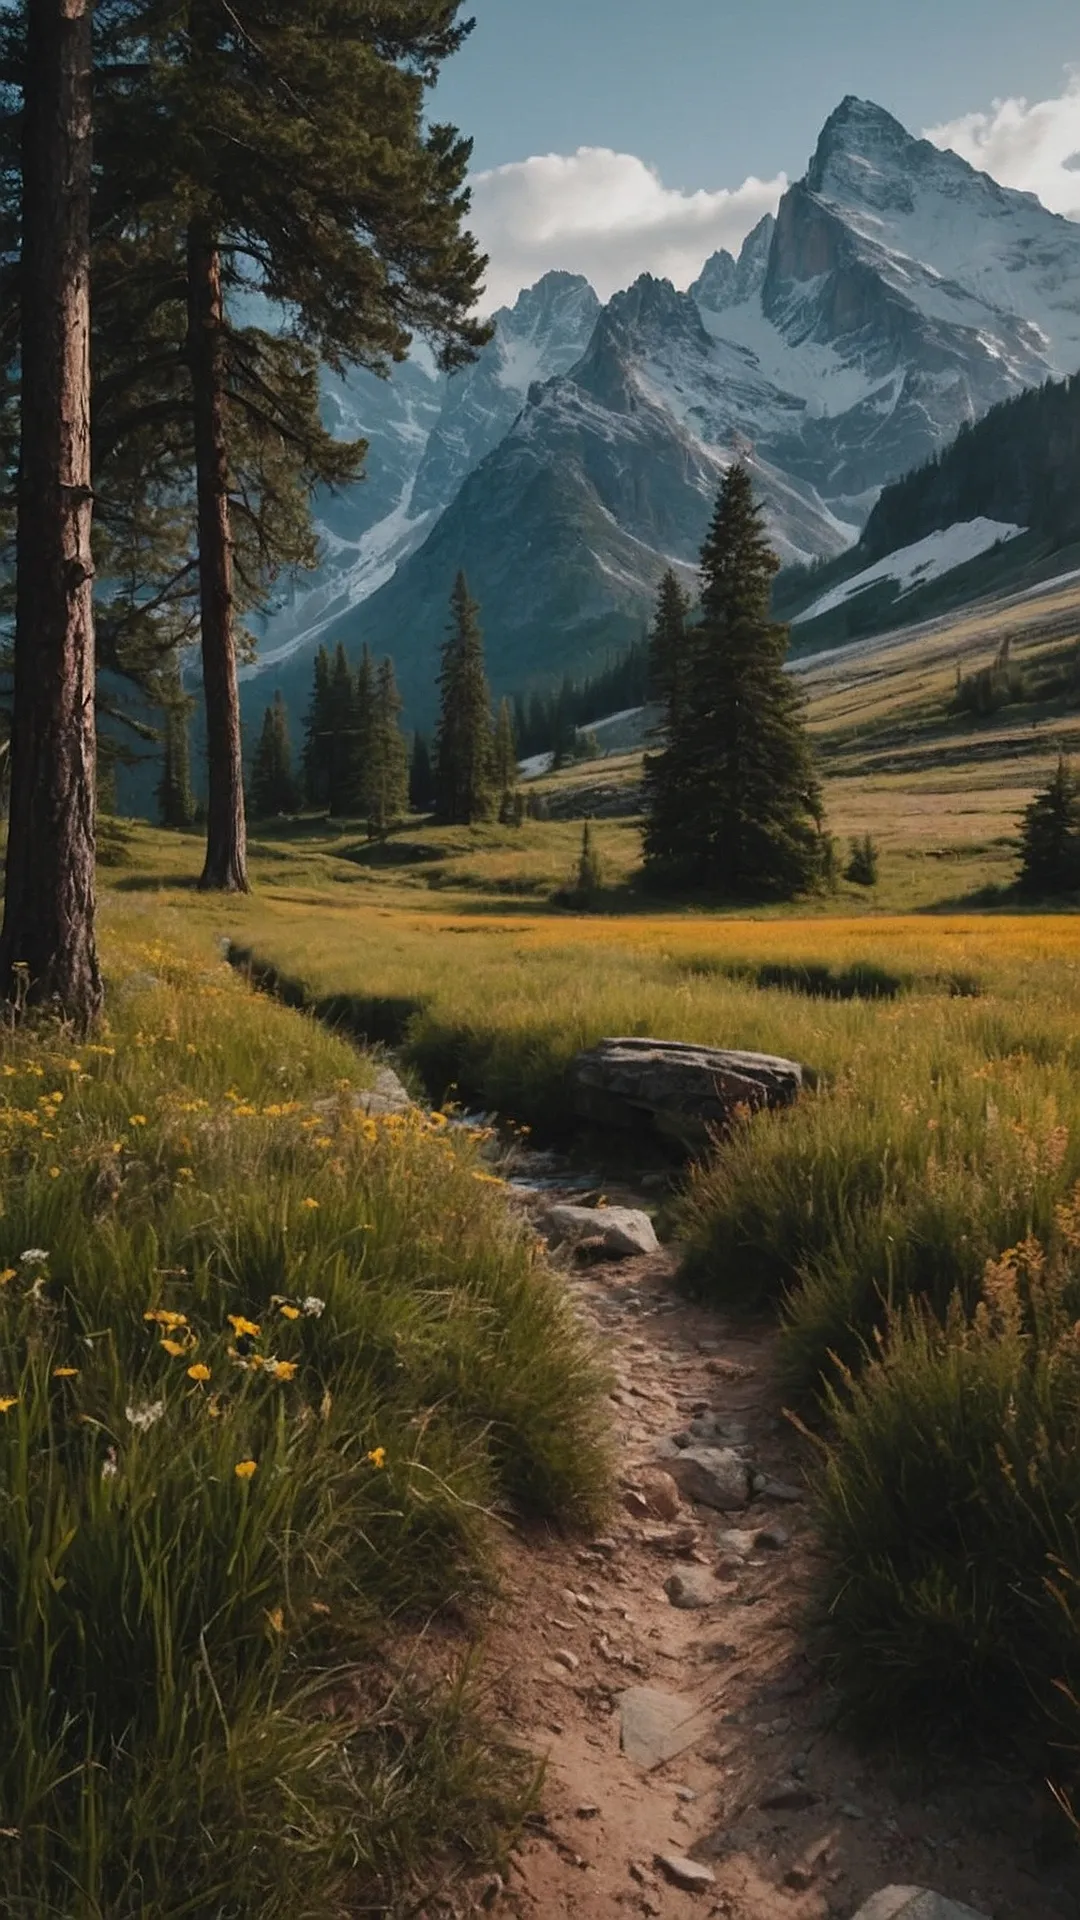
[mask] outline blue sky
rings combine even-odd
[[[845,92],[876,99],[908,124],[933,124],[988,105],[996,95],[1041,98],[1060,90],[1065,63],[1080,61],[1080,9],[1074,0],[537,0],[470,0],[476,31],[446,73],[439,105],[476,139],[475,164],[484,169],[546,151],[568,152],[583,144],[623,148],[657,164],[668,184],[688,188],[734,182],[747,174],[800,173],[822,121]]]
[[[590,271],[590,233],[595,236],[598,290],[605,294],[645,264],[680,278],[699,237],[733,245],[806,165],[821,124],[845,92],[874,98],[917,133],[927,129],[1008,184],[1035,190],[1057,211],[1080,216],[1080,167],[1067,164],[1080,150],[1080,7],[1075,0],[715,0],[471,0],[476,30],[439,85],[434,110],[474,136],[478,182],[474,225],[493,258],[492,293],[497,300],[552,263]],[[561,169],[520,166],[549,154],[563,157]],[[565,260],[551,257],[567,221],[571,232]],[[604,229],[607,216],[621,236],[611,258]],[[630,230],[636,217],[647,232],[635,255]],[[581,148],[613,156],[569,164]],[[715,199],[711,222],[702,195]],[[659,243],[654,264],[648,235]],[[662,205],[648,179],[667,196]]]

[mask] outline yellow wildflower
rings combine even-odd
[[[17,1270],[13,1268],[7,1267],[0,1271],[0,1285],[6,1285],[17,1276]]]
[[[177,1169],[177,1179],[189,1180],[194,1178],[194,1170],[189,1166],[182,1166]]]
[[[242,1481],[249,1481],[257,1470],[257,1463],[252,1458],[237,1463],[234,1469],[235,1476]]]
[[[313,1142],[314,1146],[320,1149],[327,1150],[331,1148],[333,1143],[331,1137],[323,1135],[315,1137]]]
[[[139,1114],[130,1115],[127,1123],[135,1127],[143,1127],[147,1125],[147,1121],[146,1116]]]
[[[297,1320],[300,1316],[300,1309],[294,1305],[287,1303],[282,1303],[280,1309],[282,1316],[291,1321]]]
[[[261,1325],[238,1315],[228,1315],[226,1319],[238,1337],[258,1338],[261,1333]]]
[[[290,1381],[294,1379],[298,1370],[298,1362],[274,1361],[267,1363],[266,1371],[274,1378],[281,1381]]]
[[[385,1467],[386,1459],[386,1448],[379,1446],[368,1452],[366,1457],[377,1469],[381,1469]]]
[[[18,1403],[19,1396],[5,1396],[0,1398],[0,1413],[5,1413]]]
[[[163,1338],[159,1343],[164,1350],[172,1357],[178,1358],[189,1352],[195,1343],[190,1335],[186,1340],[178,1340],[168,1337]]]
[[[211,1369],[202,1362],[194,1364],[187,1369],[188,1376],[194,1381],[201,1384],[209,1380],[211,1376]]]
[[[78,1376],[80,1370],[76,1367],[66,1366],[58,1366],[53,1369],[53,1377],[60,1379],[73,1378]]]
[[[284,1614],[282,1606],[267,1611],[267,1620],[269,1625],[274,1632],[280,1634],[284,1632]]]
[[[156,1309],[144,1312],[144,1321],[158,1325],[170,1331],[178,1328],[187,1326],[187,1317],[182,1313],[164,1309]]]
[[[67,1065],[69,1071],[79,1073],[82,1071],[82,1061],[73,1058],[68,1060]]]
[[[310,1196],[304,1198],[300,1204],[304,1209],[311,1210],[318,1210],[320,1205],[318,1200]]]
[[[49,1170],[49,1177],[52,1179],[56,1179],[60,1177],[61,1170],[59,1166],[52,1166]]]

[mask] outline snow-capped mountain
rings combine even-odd
[[[493,314],[494,337],[471,366],[449,379],[439,372],[431,355],[422,346],[386,381],[364,371],[324,381],[324,413],[328,427],[342,438],[364,437],[369,443],[364,480],[337,496],[321,495],[316,511],[324,558],[318,574],[295,585],[260,633],[259,672],[278,667],[300,644],[312,642],[376,591],[423,539],[467,475],[506,433],[525,401],[529,386],[569,369],[587,345],[600,304],[588,281],[577,275],[551,271],[514,304]]]
[[[1002,188],[956,155],[914,138],[880,107],[848,97],[827,121],[806,174],[748,237],[738,258],[716,253],[686,294],[647,275],[601,309],[583,280],[551,274],[498,320],[498,336],[474,368],[443,388],[436,419],[383,531],[357,538],[378,545],[383,584],[357,608],[370,573],[347,582],[348,616],[324,625],[325,634],[393,649],[414,710],[429,707],[434,655],[455,570],[463,565],[483,606],[492,674],[501,688],[590,663],[639,632],[658,576],[667,564],[692,568],[720,473],[736,453],[750,462],[776,547],[784,559],[832,557],[855,540],[882,487],[950,443],[960,428],[1009,395],[1080,366],[1080,226],[1048,212],[1033,196]]]

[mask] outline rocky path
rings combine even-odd
[[[930,1887],[996,1920],[1063,1920],[1080,1912],[1080,1887],[1069,1851],[1052,1850],[1045,1804],[1001,1775],[865,1760],[834,1728],[834,1705],[807,1630],[816,1544],[801,1485],[800,1445],[776,1402],[771,1335],[734,1326],[678,1297],[668,1253],[567,1267],[574,1299],[613,1368],[612,1414],[621,1502],[605,1537],[585,1545],[519,1536],[509,1547],[504,1599],[487,1647],[491,1684],[509,1738],[547,1757],[542,1807],[513,1859],[506,1885],[489,1887],[483,1904],[508,1920],[627,1920],[627,1916],[724,1916],[726,1920],[849,1920],[872,1893],[892,1883]],[[748,1481],[759,1490],[741,1510],[720,1511],[681,1494],[672,1473],[699,1494],[710,1490],[707,1471],[679,1465],[688,1443],[721,1452],[720,1491],[732,1499]]]

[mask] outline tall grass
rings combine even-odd
[[[602,1511],[605,1488],[597,1371],[533,1242],[512,1221],[472,1145],[450,1137],[440,1115],[371,1122],[351,1098],[366,1069],[354,1052],[310,1022],[253,996],[220,963],[127,936],[110,951],[110,1028],[84,1046],[49,1028],[6,1042],[0,1062],[0,1501],[0,1697],[6,1736],[0,1761],[4,1910],[18,1916],[330,1915],[384,1902],[445,1844],[487,1848],[528,1792],[528,1763],[499,1753],[473,1720],[466,1690],[433,1688],[397,1658],[434,1609],[466,1607],[492,1577],[493,1512],[501,1507],[578,1524]]]
[[[943,1317],[913,1303],[892,1316],[886,1342],[858,1378],[849,1377],[828,1392],[829,1431],[823,1447],[820,1508],[829,1562],[829,1601],[836,1668],[852,1707],[863,1720],[926,1733],[951,1719],[954,1731],[995,1730],[1021,1745],[1057,1743],[1057,1772],[1068,1768],[1080,1729],[1075,1697],[1080,1661],[1075,1602],[1080,1565],[1080,1194],[1058,1207],[1049,1249],[1030,1238],[988,1265],[973,1312],[955,1299]]]

